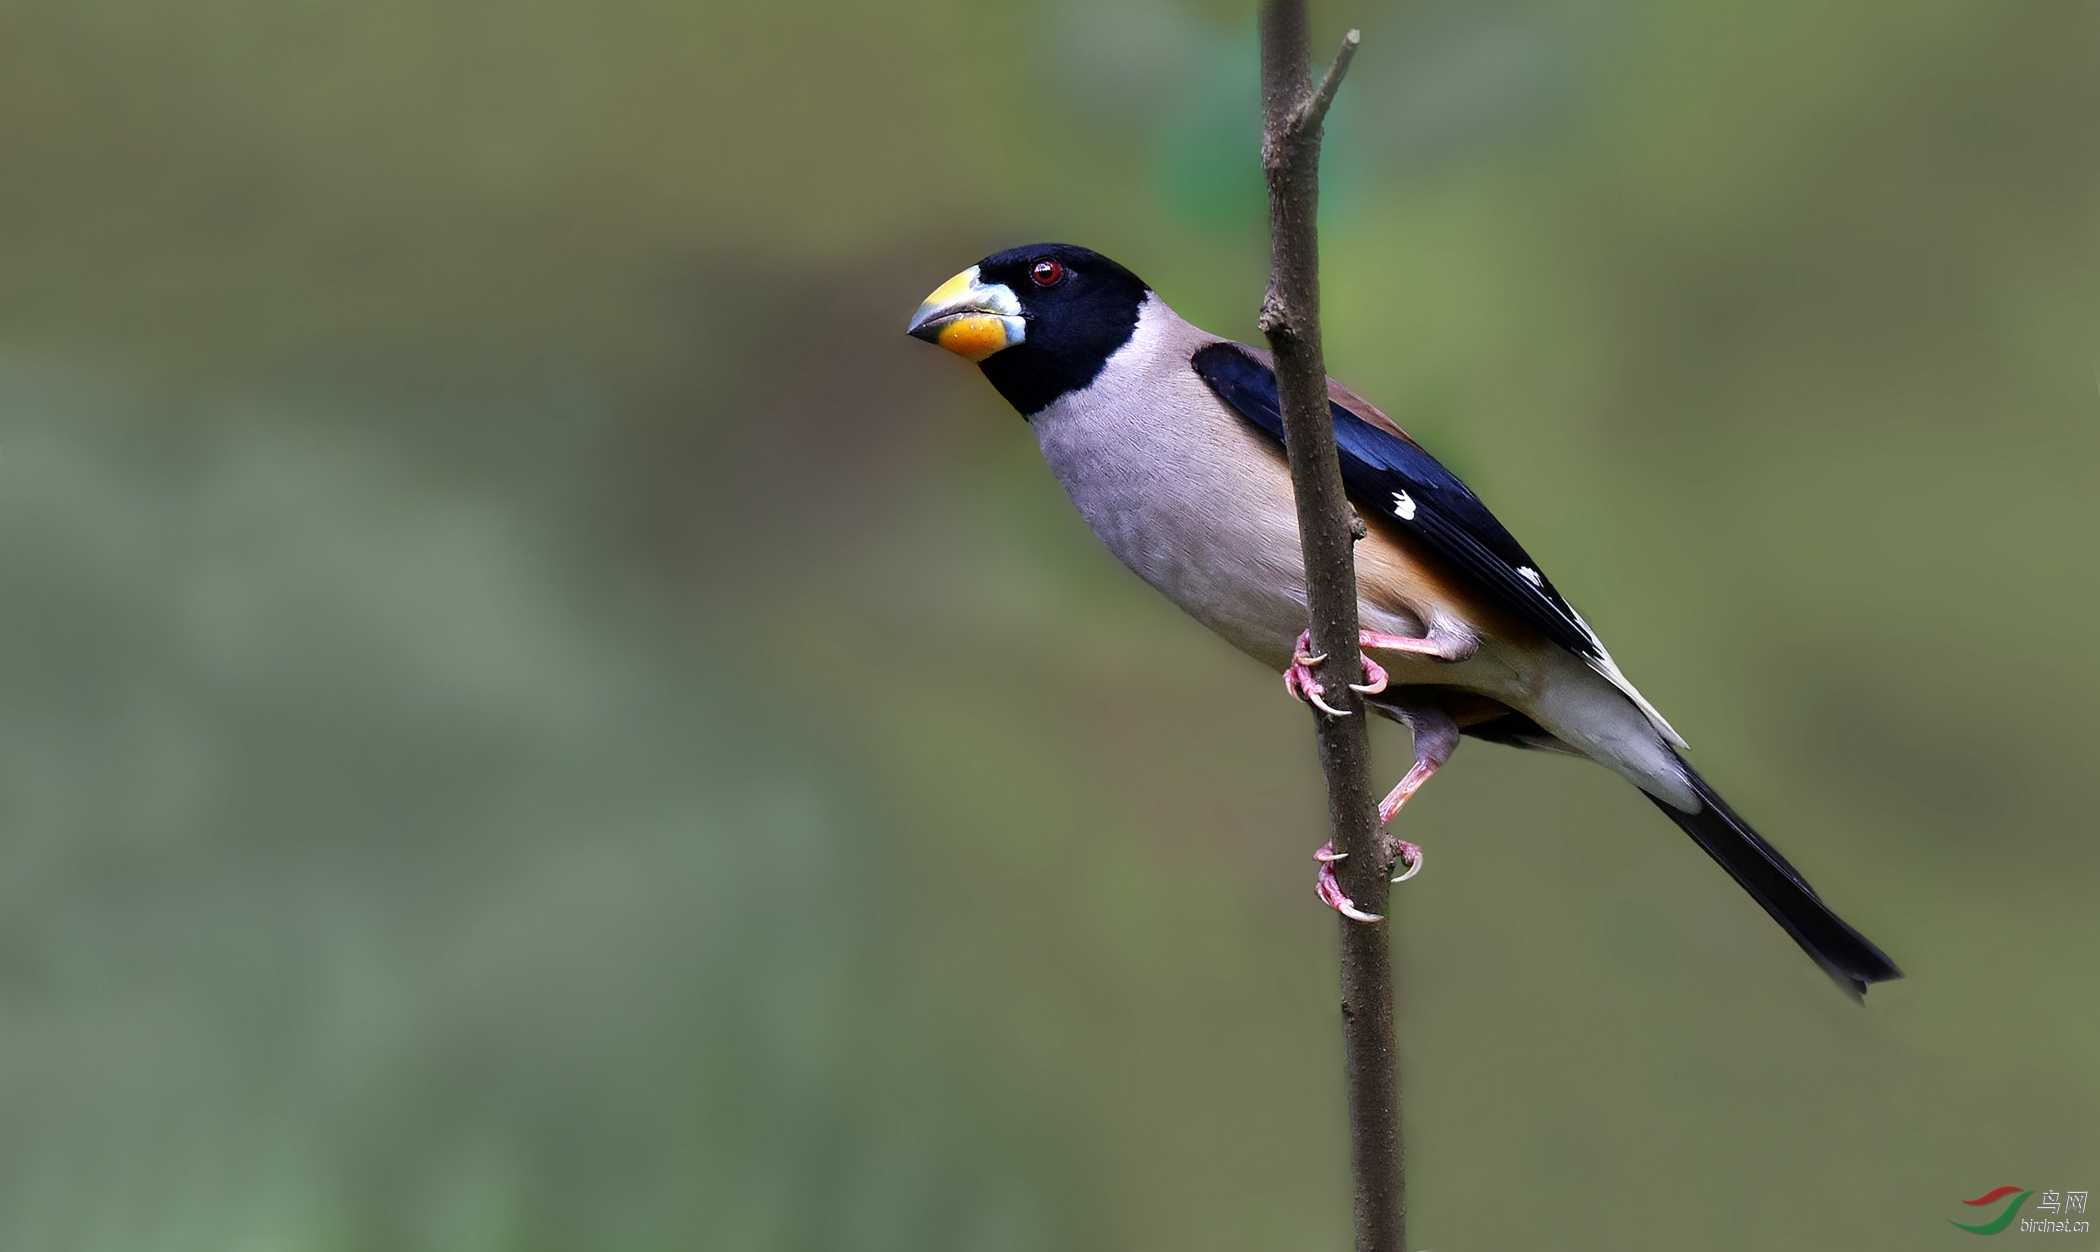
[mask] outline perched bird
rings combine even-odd
[[[1234,646],[1283,674],[1291,692],[1327,707],[1307,654],[1307,595],[1275,379],[1267,353],[1209,334],[1176,315],[1140,278],[1105,256],[1076,246],[1044,243],[993,254],[938,287],[914,313],[907,332],[970,360],[1032,426],[1048,464],[1096,535],[1133,571]],[[1583,756],[1630,780],[1717,861],[1828,974],[1854,995],[1901,974],[1887,956],[1829,909],[1796,871],[1678,754],[1685,742],[1627,680],[1592,630],[1509,532],[1461,481],[1369,403],[1330,380],[1331,411],[1346,488],[1368,531],[1356,546],[1367,704],[1410,727],[1416,762],[1378,811],[1383,825],[1450,756],[1462,736]],[[1377,920],[1347,900],[1323,866],[1320,895],[1352,918]],[[1402,844],[1402,858],[1419,867],[1420,851]]]

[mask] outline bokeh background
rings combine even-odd
[[[1277,685],[1124,573],[1085,533],[1018,421],[971,369],[900,334],[921,295],[994,247],[1056,237],[1123,259],[1197,322],[1249,338],[1265,270],[1250,4],[1161,0],[1020,4],[590,0],[5,0],[0,34],[0,1249],[1157,1252],[1345,1248],[1349,1231],[1330,914],[1311,894],[1321,809],[1307,720]],[[1321,45],[1355,23],[1366,40],[1331,126],[1324,221],[1330,363],[1475,484],[1588,614],[1713,778],[1910,977],[1852,1006],[1646,801],[1594,767],[1473,744],[1408,811],[1431,868],[1396,899],[1414,1245],[1428,1250],[1963,1247],[1959,1202],[2001,1184],[2074,1190],[2100,1182],[2094,504],[2100,497],[2100,9],[2056,1],[1331,1],[1315,8]],[[1403,768],[1405,735],[1380,729],[1382,769]]]

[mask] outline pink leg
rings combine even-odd
[[[1452,662],[1466,659],[1478,650],[1478,641],[1440,626],[1432,627],[1428,635],[1420,638],[1361,631],[1359,643],[1365,675],[1363,684],[1351,684],[1352,689],[1368,696],[1386,691],[1390,675],[1368,655],[1371,650],[1426,656]],[[1323,699],[1324,689],[1311,670],[1326,659],[1324,655],[1311,654],[1311,631],[1302,632],[1294,645],[1292,662],[1283,675],[1287,690],[1332,716],[1346,716],[1346,711],[1334,708]]]
[[[1458,726],[1440,706],[1428,701],[1407,699],[1404,691],[1380,705],[1400,718],[1409,728],[1414,741],[1416,761],[1402,780],[1378,806],[1378,817],[1381,828],[1390,823],[1404,805],[1449,758],[1460,740]],[[1322,864],[1315,888],[1320,899],[1354,921],[1375,921],[1381,918],[1358,909],[1342,890],[1331,867],[1340,857],[1329,843],[1314,855]],[[1405,871],[1391,880],[1398,884],[1420,873],[1423,862],[1422,848],[1407,841],[1394,839],[1387,845]],[[1375,646],[1368,637],[1365,646]]]
[[[1380,803],[1378,809],[1379,824],[1383,826],[1390,823],[1404,805],[1437,770],[1443,762],[1432,759],[1418,759],[1401,781]]]
[[[1479,644],[1476,639],[1439,625],[1431,628],[1426,637],[1416,637],[1382,634],[1366,631],[1361,633],[1360,646],[1365,649],[1420,655],[1453,662],[1467,659],[1477,652]]]

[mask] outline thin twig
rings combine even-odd
[[[1304,560],[1314,653],[1325,655],[1317,675],[1338,704],[1335,716],[1315,711],[1314,719],[1327,791],[1337,878],[1350,899],[1367,913],[1384,907],[1395,849],[1376,826],[1362,694],[1351,687],[1362,675],[1353,549],[1358,520],[1345,495],[1333,434],[1319,324],[1317,230],[1318,162],[1324,117],[1361,38],[1352,30],[1317,89],[1312,86],[1304,0],[1263,0],[1260,17],[1264,133],[1262,159],[1269,195],[1273,271],[1259,321],[1274,354]],[[1345,919],[1340,922],[1342,1007],[1358,1252],[1403,1252],[1405,1213],[1388,925]]]
[[[1352,28],[1346,35],[1326,73],[1310,97],[1291,115],[1290,124],[1292,130],[1300,132],[1321,127],[1361,40],[1361,31]]]

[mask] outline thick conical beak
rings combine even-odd
[[[1004,284],[981,282],[978,266],[972,266],[936,289],[920,306],[907,328],[907,333],[942,347],[976,363],[994,354],[1025,340],[1026,325],[1015,293]]]

